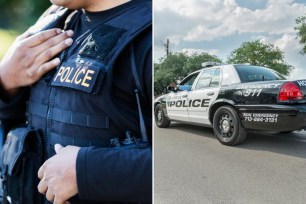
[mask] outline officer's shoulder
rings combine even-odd
[[[51,6],[42,14],[38,20],[40,20],[49,15],[52,14],[59,12],[64,9],[66,8],[59,6],[53,5]]]

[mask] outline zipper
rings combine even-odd
[[[55,88],[51,86],[51,83],[53,76],[52,76],[47,85],[48,86],[50,86],[50,92],[48,102],[48,106],[46,118],[46,127],[45,136],[44,138],[46,143],[45,154],[45,159],[46,159],[50,156],[49,153],[50,144],[51,130],[51,112],[54,105],[54,102]],[[62,63],[65,59],[67,55],[67,50],[64,50],[60,56],[60,58],[61,64],[57,66],[60,67]]]
[[[48,151],[50,147],[49,146],[50,142],[51,125],[51,112],[53,107],[54,101],[54,94],[55,90],[52,86],[51,89],[49,97],[47,113],[46,122],[46,130],[45,139],[46,143],[45,154],[46,159],[50,156]]]
[[[46,147],[44,152],[45,154],[45,160],[50,156],[49,153],[50,146],[51,128],[51,112],[54,105],[54,102],[55,88],[51,86],[52,80],[54,75],[56,71],[55,72],[45,79],[46,85],[50,87],[50,92],[48,101],[48,105],[46,117],[46,127],[44,136],[45,144],[46,142],[45,147]],[[68,50],[70,50],[71,47],[69,47],[67,51],[67,49],[65,50],[61,53],[59,58],[60,58],[61,63],[58,65],[56,70],[60,67],[65,59],[66,59]],[[68,26],[67,25],[63,28],[66,30],[68,30]],[[76,20],[72,21],[71,20],[71,25],[75,23]],[[79,18],[75,18],[73,19],[77,19]]]

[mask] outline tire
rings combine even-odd
[[[240,118],[236,111],[233,107],[229,106],[220,106],[222,107],[218,108],[214,115],[213,120],[213,127],[214,133],[217,137],[220,142],[225,145],[232,146],[242,143],[245,140],[247,133],[241,122]]]
[[[165,115],[161,104],[158,104],[155,108],[154,112],[154,116],[156,125],[160,128],[166,128],[170,126],[171,122]]]

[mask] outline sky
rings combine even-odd
[[[165,56],[165,49],[163,45],[168,37],[170,41],[170,50],[173,52],[204,52],[218,56],[225,62],[231,51],[240,47],[243,42],[259,39],[262,43],[270,43],[276,46],[284,52],[286,62],[295,67],[294,71],[290,74],[290,79],[306,79],[306,56],[299,53],[302,47],[299,43],[294,29],[295,25],[295,19],[306,14],[306,0],[165,0],[154,0],[154,61],[157,62],[161,57]]]

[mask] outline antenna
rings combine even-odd
[[[139,96],[139,90],[142,94],[142,88],[140,84],[139,75],[138,77],[136,66],[134,52],[134,48],[133,43],[130,49],[131,49],[131,59],[132,71],[135,81],[136,87],[137,87],[134,91],[136,95],[137,104],[138,108],[139,116],[140,125],[141,137],[143,141],[147,142],[148,140],[147,132],[146,130],[145,123],[141,107]]]
[[[146,129],[144,120],[141,108],[139,96],[138,91],[138,89],[135,89],[134,91],[136,95],[138,110],[139,114],[140,126],[142,141],[143,141],[147,142],[148,140],[147,132]]]

